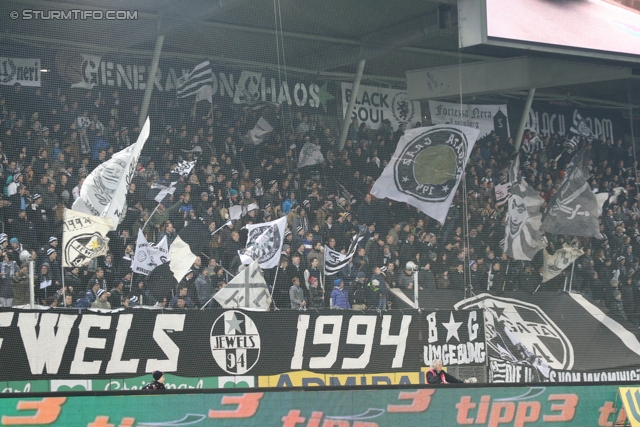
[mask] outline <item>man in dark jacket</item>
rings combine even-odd
[[[147,390],[161,390],[165,389],[164,383],[165,381],[164,373],[161,371],[158,370],[154,371],[152,375],[153,375],[154,381],[144,386],[142,389]]]

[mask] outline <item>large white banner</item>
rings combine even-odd
[[[150,132],[150,122],[148,117],[136,142],[136,143],[114,154],[110,159],[99,165],[87,176],[80,190],[80,197],[73,203],[73,209],[78,211],[97,216],[112,218],[114,231],[125,215],[127,208],[126,195],[142,149]]]
[[[360,85],[351,118],[357,117],[360,123],[365,122],[368,128],[375,129],[379,128],[384,119],[388,119],[395,131],[400,124],[406,124],[408,129],[412,128],[416,122],[422,122],[422,117],[421,110],[419,101],[409,101],[406,90],[384,88],[372,86]],[[341,82],[343,118],[347,111],[348,103],[352,95],[352,83]]]
[[[482,138],[495,130],[502,140],[506,140],[510,134],[509,129],[507,108],[507,104],[493,105],[463,104],[434,101],[429,101],[429,106],[432,124],[449,124],[477,128],[480,132],[477,138]]]
[[[0,85],[14,85],[15,83],[19,83],[23,86],[41,87],[41,63],[40,59],[20,58],[0,57]]]

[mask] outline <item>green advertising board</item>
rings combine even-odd
[[[612,426],[623,415],[614,408],[617,390],[615,385],[597,386],[495,387],[461,388],[455,387],[328,391],[317,390],[295,391],[261,391],[246,393],[209,392],[176,394],[157,392],[147,394],[75,396],[53,395],[27,398],[15,397],[0,398],[1,425],[45,425],[98,427],[166,425],[245,427],[283,426],[332,427],[433,426],[479,425],[484,426]]]
[[[9,381],[0,383],[0,393],[26,393],[57,392],[110,391],[118,391],[139,390],[153,379],[148,375],[124,379],[120,378],[107,379],[77,380],[70,379],[62,380]],[[193,389],[250,388],[255,387],[255,378],[251,376],[239,376],[191,378],[165,374],[165,385],[167,389]]]

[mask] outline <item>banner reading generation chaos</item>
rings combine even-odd
[[[397,311],[380,314],[376,313],[323,311],[318,313],[293,311],[266,312],[245,312],[237,310],[160,311],[139,309],[102,314],[89,311],[55,310],[36,312],[2,309],[0,313],[0,364],[8,368],[3,376],[4,381],[21,381],[41,379],[104,379],[136,377],[157,370],[183,377],[209,377],[238,376],[264,377],[304,371],[322,375],[331,374],[341,382],[353,381],[340,375],[369,378],[364,384],[377,382],[369,374],[384,373],[388,377],[407,372],[407,384],[420,383],[424,371],[435,357],[443,360],[447,366],[485,365],[486,358],[483,317],[479,310],[407,314]],[[391,380],[382,383],[395,383]]]

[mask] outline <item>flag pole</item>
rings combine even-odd
[[[572,283],[574,274],[575,264],[575,260],[572,264],[572,268],[571,273],[569,284],[569,293],[571,293],[572,289]]]
[[[66,301],[65,280],[64,278],[65,274],[65,251],[63,246],[63,249],[61,253],[61,261],[62,275],[63,297],[63,306],[67,307],[66,306]],[[67,208],[65,207],[63,211],[63,222],[65,222],[66,212]],[[64,231],[66,227],[63,227],[63,234],[62,239],[64,243]]]
[[[276,311],[280,309],[276,306],[275,301],[273,298],[273,295],[276,283],[279,270],[279,263],[277,267],[276,272],[274,278],[273,285],[271,291],[271,300]]]
[[[160,204],[161,203],[159,203],[152,212],[147,220],[144,224],[142,228],[144,235],[144,231],[146,227],[146,226],[152,217],[156,212]]]
[[[65,280],[65,274],[64,267],[60,267],[62,268],[62,290],[63,302],[63,306],[67,307],[66,306],[66,300],[65,295],[66,297]]]

